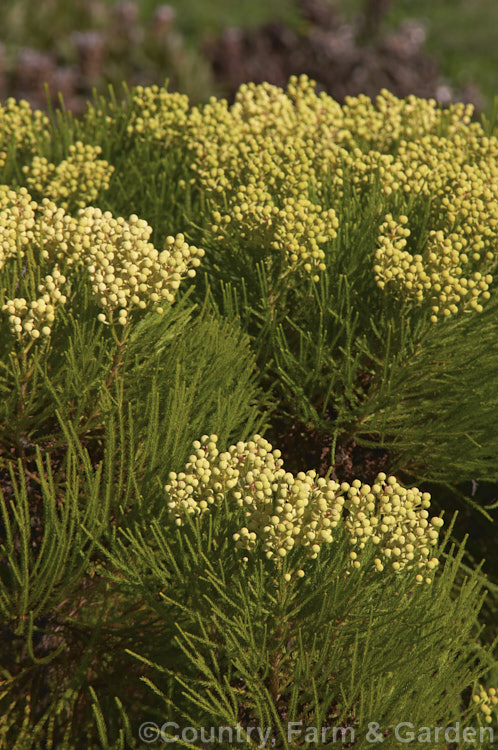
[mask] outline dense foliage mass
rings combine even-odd
[[[443,109],[432,100],[398,99],[384,91],[374,103],[365,97],[347,99],[343,108],[303,78],[290,80],[287,92],[270,85],[242,85],[232,107],[220,99],[189,110],[186,98],[154,87],[135,91],[125,116],[129,153],[121,165],[123,176],[131,154],[146,147],[156,149],[150,192],[165,191],[163,180],[176,181],[167,204],[172,214],[164,218],[138,192],[132,191],[146,213],[153,211],[162,233],[187,218],[190,235],[208,252],[203,264],[213,295],[225,315],[235,309],[254,338],[263,375],[278,399],[282,422],[275,426],[274,441],[279,443],[292,431],[319,431],[309,458],[318,463],[321,447],[331,453],[329,463],[337,465],[337,453],[343,453],[346,465],[355,446],[385,447],[390,453],[381,469],[406,472],[412,479],[445,482],[497,479],[493,427],[496,396],[491,384],[494,358],[494,303],[490,291],[496,266],[497,206],[497,139],[472,120],[472,107],[457,104]],[[463,343],[479,325],[480,334],[471,363]],[[88,121],[98,131],[97,119],[109,117],[97,107],[90,110]]]
[[[259,746],[248,729],[272,727],[276,748],[306,747],[306,735],[288,737],[288,724],[350,726],[359,748],[371,746],[363,731],[374,721],[382,727],[385,747],[398,748],[395,726],[408,718],[415,726],[496,725],[496,557],[489,562],[487,581],[460,544],[466,525],[453,520],[441,534],[450,499],[467,499],[464,522],[491,511],[464,494],[464,481],[497,481],[498,438],[495,432],[498,304],[493,291],[498,255],[498,139],[473,120],[470,107],[394,97],[385,90],[374,103],[360,95],[341,106],[304,77],[291,79],[286,91],[266,84],[241,86],[233,106],[216,99],[192,108],[186,97],[155,87],[133,89],[123,104],[99,99],[80,121],[61,111],[50,118],[10,99],[0,110],[1,419],[0,424],[0,609],[3,620],[0,741],[13,748],[141,748],[140,725],[147,721],[203,727],[242,726],[245,747]],[[482,552],[471,533],[470,553]],[[444,734],[432,746],[446,747]]]

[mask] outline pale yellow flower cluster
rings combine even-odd
[[[341,112],[341,142],[349,148],[358,147],[363,151],[374,150],[384,153],[395,150],[406,143],[421,141],[429,135],[446,137],[452,139],[461,134],[467,140],[473,112],[473,105],[457,103],[443,109],[434,99],[420,99],[413,95],[400,99],[384,88],[374,100],[364,95],[356,97],[346,97]],[[472,127],[477,135],[482,134],[481,126]]]
[[[217,224],[212,225],[212,230],[216,232],[222,231],[217,238],[221,240],[235,236],[263,248],[271,248],[280,252],[280,259],[285,266],[293,268],[300,260],[306,273],[325,270],[325,253],[320,245],[335,238],[338,225],[337,217],[332,209],[325,211],[307,199],[290,197],[283,199],[281,209],[269,200],[263,201],[246,200],[229,207],[229,212],[223,216],[216,210],[213,214],[214,221],[220,221],[221,227]],[[237,199],[244,193],[240,189]],[[318,281],[319,276],[315,273],[314,280]],[[253,191],[247,190],[247,196],[251,195]]]
[[[224,504],[244,510],[246,522],[233,536],[237,549],[252,550],[259,540],[267,557],[280,560],[296,547],[302,548],[305,556],[315,560],[323,544],[334,542],[333,530],[340,526],[347,531],[351,547],[351,566],[360,567],[361,552],[371,543],[379,548],[374,567],[381,572],[389,562],[395,571],[417,569],[416,582],[432,582],[432,573],[438,565],[437,556],[430,557],[430,551],[437,543],[443,520],[437,517],[428,520],[429,495],[416,489],[406,490],[394,478],[379,474],[373,487],[355,480],[351,485],[320,477],[312,470],[294,475],[284,470],[280,450],[273,450],[271,444],[258,434],[247,442],[240,442],[219,453],[216,435],[205,435],[193,444],[194,452],[190,457],[184,472],[170,474],[165,490],[169,515],[179,527],[185,524],[185,515],[200,516]]]
[[[274,249],[288,268],[300,267],[318,279],[317,271],[324,271],[325,247],[336,237],[339,224],[334,207],[325,207],[320,195],[324,170],[319,158],[338,160],[338,148],[331,137],[336,123],[326,121],[326,114],[333,118],[341,109],[332,99],[317,98],[308,79],[292,79],[287,93],[271,84],[245,84],[240,87],[233,106],[229,108],[226,101],[213,99],[203,108],[193,108],[189,115],[186,132],[186,147],[191,153],[191,168],[195,176],[193,180],[209,197],[213,220],[212,230],[219,239],[232,248],[240,239],[255,248],[255,253],[270,255]],[[322,134],[323,144],[317,134]]]
[[[3,302],[2,310],[8,314],[11,329],[17,338],[28,337],[33,339],[50,335],[57,305],[67,301],[71,273],[85,273],[89,278],[96,301],[103,311],[98,317],[101,322],[125,325],[133,309],[154,308],[161,313],[160,303],[172,303],[182,280],[194,277],[204,251],[186,243],[183,234],[167,238],[162,253],[149,242],[153,228],[133,214],[127,221],[92,207],[81,209],[75,218],[46,198],[39,204],[32,200],[25,187],[12,190],[6,186],[0,186],[0,269],[9,261],[21,261],[26,291],[42,295],[30,301],[19,295]],[[52,269],[33,289],[35,275],[46,266]]]
[[[389,283],[405,297],[430,303],[433,323],[441,316],[448,316],[463,310],[483,311],[482,302],[490,298],[489,288],[497,262],[498,218],[498,142],[493,145],[493,156],[476,164],[458,164],[458,154],[447,151],[447,163],[443,159],[441,167],[434,154],[433,164],[421,181],[416,177],[406,183],[409,194],[425,193],[425,206],[431,200],[431,211],[426,229],[414,231],[410,226],[420,224],[420,217],[414,210],[410,218],[402,213],[396,221],[389,213],[380,228],[379,245],[375,253],[374,271],[377,282],[382,289]],[[417,203],[418,214],[423,212],[423,203]],[[447,173],[441,181],[441,172]],[[442,159],[438,149],[437,158]]]
[[[485,723],[498,722],[498,690],[492,687],[486,690],[482,685],[477,685],[477,692],[472,697],[474,703],[478,704],[480,711],[483,715],[482,717]]]
[[[455,104],[444,110],[431,100],[421,100],[411,97],[402,101],[383,91],[374,104],[365,97],[347,101],[343,112],[355,115],[347,120],[356,144],[346,162],[351,174],[351,182],[359,190],[378,189],[385,199],[391,198],[397,205],[397,220],[389,212],[380,228],[379,245],[375,253],[374,274],[379,287],[399,292],[401,297],[431,305],[431,320],[469,310],[483,311],[482,302],[490,298],[489,290],[497,260],[498,218],[498,138],[486,137],[479,123],[471,123],[472,109],[470,105]],[[363,153],[361,140],[377,149]],[[381,149],[393,151],[384,154]]]
[[[447,236],[440,230],[430,230],[423,253],[412,254],[407,248],[411,232],[407,225],[409,218],[402,214],[396,221],[389,213],[380,228],[381,233],[378,239],[380,247],[376,251],[375,255],[377,263],[374,268],[378,285],[383,288],[391,281],[402,286],[404,296],[422,302],[426,296],[433,302],[431,320],[435,323],[440,315],[448,316],[462,310],[474,309],[480,313],[484,308],[478,299],[486,300],[490,298],[489,286],[493,280],[493,276],[488,273],[484,274],[479,271],[467,271],[467,276],[463,275],[463,267],[470,268],[468,248],[469,240],[453,232]],[[487,256],[490,261],[492,254],[489,250]],[[479,261],[481,257],[476,257],[473,261]]]
[[[392,476],[386,477],[385,473],[379,473],[373,485],[363,484],[358,480],[354,480],[351,485],[343,483],[340,488],[348,493],[344,507],[347,512],[345,523],[350,533],[350,540],[355,549],[351,553],[354,567],[360,567],[357,550],[362,551],[370,539],[379,548],[379,556],[373,560],[377,570],[382,571],[387,560],[395,570],[418,568],[416,580],[421,583],[424,579],[424,571],[434,570],[439,564],[437,557],[431,557],[431,549],[437,544],[443,520],[437,516],[429,520],[430,494],[416,489],[406,489]]]
[[[2,311],[8,314],[11,329],[17,339],[26,338],[34,339],[50,335],[57,305],[66,303],[69,290],[67,275],[60,270],[57,260],[68,266],[75,260],[71,241],[78,222],[46,198],[39,204],[33,201],[25,186],[14,190],[4,185],[0,185],[0,270],[11,260],[22,261],[22,274],[27,277],[25,285],[34,294],[41,295],[30,301],[24,297],[18,296],[6,300],[2,306]],[[39,269],[48,266],[53,268],[36,286],[35,277]]]
[[[131,111],[127,127],[128,135],[137,135],[141,138],[159,141],[168,146],[172,139],[183,131],[187,118],[187,112],[189,105],[188,96],[177,93],[169,93],[165,87],[155,85],[148,87],[138,86],[133,89],[131,101]]]
[[[13,98],[8,98],[4,103],[0,103],[0,151],[6,151],[14,144],[17,149],[24,149],[33,151],[49,126],[49,119],[41,110],[32,110],[30,104],[24,100],[17,101]]]
[[[163,303],[172,303],[183,277],[193,278],[205,251],[185,242],[184,234],[167,237],[164,248],[160,253],[149,240],[153,229],[146,222],[133,214],[127,221],[120,217],[115,219],[110,212],[102,212],[99,208],[89,207],[79,212],[77,233],[73,240],[74,247],[84,258],[96,300],[104,312],[98,315],[101,322],[108,322],[109,316],[113,321],[113,314],[118,311],[118,324],[125,325],[132,308],[143,309]]]
[[[374,102],[365,96],[347,98],[343,108],[324,93],[316,95],[313,82],[304,77],[292,78],[286,91],[268,84],[242,84],[231,107],[223,100],[212,99],[207,106],[192,109],[187,120],[185,142],[192,159],[193,182],[208,196],[215,236],[231,248],[246,243],[257,253],[279,250],[290,267],[301,266],[315,278],[333,259],[333,242],[344,210],[351,217],[351,198],[358,202],[358,211],[374,190],[385,204],[391,204],[408,225],[393,237],[388,217],[380,229],[379,248],[372,248],[375,279],[385,291],[402,292],[403,298],[425,303],[431,308],[432,320],[464,310],[482,310],[482,301],[487,299],[497,257],[498,217],[498,138],[486,137],[480,125],[471,122],[472,106],[459,104],[443,109],[433,100],[422,100],[412,96],[401,101],[384,89]]]
[[[213,97],[208,104],[189,109],[188,98],[159,87],[138,87],[132,91],[127,127],[130,136],[159,143],[182,156],[188,177],[178,185],[198,191],[210,217],[205,224],[214,242],[230,256],[243,247],[280,279],[297,270],[317,281],[323,271],[343,273],[340,264],[354,234],[351,229],[364,210],[377,206],[372,219],[378,239],[365,247],[365,260],[382,292],[426,307],[432,321],[463,312],[480,311],[490,296],[498,255],[498,138],[486,136],[480,124],[472,122],[472,106],[457,104],[444,109],[433,100],[424,100],[411,96],[401,100],[384,90],[373,102],[367,96],[349,97],[342,107],[325,93],[316,94],[314,82],[304,76],[291,78],[286,91],[270,84],[243,84],[233,105]],[[108,181],[111,170],[93,148],[75,144],[72,155],[56,167],[37,157],[26,170],[31,185],[66,205],[77,193],[80,203],[89,202]],[[13,122],[19,124],[20,132],[38,134],[44,117],[10,99],[0,114],[0,148],[6,149],[1,133],[12,135]],[[336,236],[343,229],[339,254]]]
[[[19,340],[25,337],[36,339],[41,336],[47,338],[51,333],[56,311],[57,304],[65,304],[68,297],[61,291],[67,280],[56,265],[51,274],[45,277],[43,283],[38,286],[38,291],[41,295],[39,298],[28,303],[25,298],[15,298],[7,301],[2,307],[2,311],[8,313],[10,326],[13,332]],[[64,290],[69,292],[69,287]]]
[[[37,203],[33,201],[25,188],[14,190],[6,185],[0,185],[0,271],[4,266],[7,260],[13,257],[24,257],[25,250],[34,237],[33,231],[35,224],[35,211],[37,207]]]
[[[55,165],[43,157],[35,156],[30,164],[23,167],[23,171],[27,176],[27,187],[33,194],[43,196],[56,202],[58,206],[65,209],[77,207],[82,208],[96,200],[100,192],[108,189],[114,168],[106,161],[98,158],[102,151],[101,147],[84,144],[79,141],[69,146],[69,154],[68,158]]]

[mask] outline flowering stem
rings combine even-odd
[[[131,329],[130,326],[126,326],[122,340],[119,338],[117,334],[114,326],[111,327],[113,338],[117,345],[117,349],[114,354],[110,371],[104,386],[105,389],[109,389],[114,381],[120,367],[123,363],[123,355],[125,350],[124,346],[128,338]],[[86,424],[90,424],[98,415],[100,410],[98,402],[93,412],[89,417]]]
[[[119,368],[122,364],[123,360],[124,345],[129,335],[130,329],[127,325],[122,339],[119,339],[114,326],[112,326],[112,334],[117,346],[117,349],[113,358],[113,362],[109,376],[105,384],[106,389],[110,387],[114,379]]]
[[[274,635],[274,646],[275,650],[271,662],[269,681],[269,691],[276,708],[281,696],[281,683],[280,664],[282,656],[281,651],[283,643],[287,640],[286,635],[288,628],[288,623],[285,617],[285,596],[286,588],[282,581],[278,588],[278,600],[276,615],[276,619],[278,625]]]

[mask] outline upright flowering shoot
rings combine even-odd
[[[51,274],[47,275],[38,287],[39,297],[29,302],[23,297],[6,300],[2,307],[2,311],[8,313],[10,326],[17,339],[29,338],[35,340],[41,336],[46,337],[50,336],[55,318],[56,308],[59,304],[64,305],[67,301],[67,297],[62,290],[67,280],[56,265]],[[68,292],[69,288],[64,289]]]
[[[43,157],[35,156],[30,164],[23,167],[23,171],[27,177],[27,186],[32,193],[51,199],[64,209],[73,208],[82,208],[96,200],[100,192],[108,189],[114,168],[106,161],[98,158],[103,150],[98,146],[86,145],[79,141],[74,144],[70,145],[68,158],[55,165]]]
[[[6,153],[13,144],[17,151],[23,150],[33,152],[38,142],[46,132],[49,126],[49,118],[40,110],[32,110],[30,104],[24,100],[17,101],[13,98],[8,98],[0,107],[0,152]]]
[[[128,135],[137,137],[142,140],[151,139],[160,143],[165,146],[170,146],[172,140],[182,134],[187,120],[187,112],[189,104],[188,97],[182,94],[168,92],[166,88],[155,85],[149,87],[137,86],[132,91],[131,110],[127,129]]]
[[[2,300],[2,311],[8,315],[11,330],[18,340],[45,338],[50,335],[57,307],[66,303],[69,286],[67,272],[58,265],[66,266],[73,261],[69,252],[71,234],[74,229],[74,220],[45,198],[40,205],[32,199],[25,187],[13,191],[7,186],[0,186],[0,272],[7,266],[13,277],[9,285],[12,296]]]
[[[6,185],[0,185],[0,271],[4,268],[6,262],[10,259],[18,257],[23,258],[26,248],[34,237],[33,229],[35,225],[35,212],[38,204],[32,200],[26,189],[15,190]]]
[[[374,265],[375,280],[380,288],[393,291],[403,297],[430,306],[432,322],[459,312],[482,311],[484,301],[490,298],[490,289],[497,263],[498,215],[498,138],[485,136],[479,123],[469,124],[471,111],[455,104],[446,112],[439,111],[434,123],[440,126],[417,138],[400,140],[388,166],[381,166],[381,190],[387,195],[395,191],[404,197],[397,199],[397,213],[387,213],[380,227]],[[427,218],[423,223],[420,218],[425,214]]]
[[[443,524],[443,520],[437,516],[429,520],[430,494],[416,489],[406,489],[392,476],[387,477],[381,471],[372,486],[353,479],[352,484],[343,483],[340,488],[347,492],[345,507],[347,514],[345,521],[353,547],[351,558],[355,567],[359,567],[358,553],[365,549],[370,539],[379,548],[379,555],[373,560],[377,570],[382,571],[388,561],[395,571],[414,568],[419,569],[415,580],[422,582],[426,573],[426,581],[430,582],[429,572],[437,567],[439,563],[437,557],[431,556],[431,551],[438,542],[439,530]]]
[[[213,220],[211,228],[219,242],[231,248],[241,242],[257,249],[266,257],[274,256],[285,274],[290,269],[303,271],[317,280],[319,272],[324,270],[324,246],[337,237],[338,219],[334,208],[323,204],[320,198],[321,172],[316,163],[316,138],[312,128],[319,125],[320,115],[309,81],[296,79],[287,92],[269,84],[240,86],[235,103],[230,109],[225,101],[212,100],[202,108],[192,108],[187,125],[187,147],[192,154],[191,166],[195,181],[209,198]]]
[[[161,303],[172,303],[183,278],[193,278],[205,252],[186,242],[183,234],[167,237],[163,251],[157,250],[150,241],[152,228],[134,214],[127,220],[93,207],[82,208],[75,218],[45,197],[40,204],[32,200],[25,187],[14,190],[0,185],[0,271],[8,264],[14,272],[13,294],[2,302],[2,311],[8,314],[11,329],[18,339],[25,337],[36,338],[50,336],[58,304],[66,304],[74,275],[83,273],[88,276],[96,303],[104,311],[99,314],[100,322],[126,324],[133,309],[155,308],[161,312]]]
[[[157,306],[161,303],[172,303],[182,278],[195,276],[195,270],[204,254],[203,250],[187,244],[182,234],[167,237],[163,251],[159,252],[149,240],[153,229],[146,222],[133,215],[127,221],[120,217],[115,219],[110,212],[102,212],[99,208],[88,207],[79,213],[77,246],[84,255],[95,299],[104,312],[99,315],[101,322],[110,322],[117,315],[117,322],[121,325],[126,325],[131,310]]]
[[[345,531],[351,548],[350,557],[352,568],[360,567],[362,554],[374,545],[378,551],[374,561],[376,570],[381,572],[387,564],[396,572],[415,569],[417,582],[431,582],[433,572],[438,565],[438,557],[430,554],[437,544],[442,521],[440,517],[429,518],[430,496],[416,489],[406,490],[394,478],[380,473],[372,487],[355,480],[351,485],[320,477],[312,470],[295,475],[285,471],[279,450],[273,450],[271,444],[259,435],[247,442],[240,442],[219,453],[216,435],[205,436],[193,444],[194,450],[183,472],[170,474],[168,483],[165,487],[168,512],[178,527],[184,525],[186,515],[202,517],[207,513],[219,511],[226,500],[229,508],[240,509],[246,522],[233,536],[235,548],[250,552],[260,542],[267,558],[274,559],[277,565],[293,548],[300,548],[304,559],[316,559],[324,544],[333,543],[338,529]]]

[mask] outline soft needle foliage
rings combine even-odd
[[[46,117],[10,100],[0,110],[0,479],[0,610],[2,615],[0,740],[7,748],[138,748],[141,721],[182,721],[194,726],[272,726],[277,750],[306,746],[306,736],[287,738],[288,722],[354,727],[360,748],[370,746],[363,730],[372,721],[383,725],[385,747],[397,748],[394,726],[408,717],[415,725],[492,724],[497,669],[491,628],[479,625],[484,577],[463,563],[464,548],[446,550],[453,524],[441,540],[442,515],[429,516],[431,484],[434,504],[469,480],[497,481],[498,447],[496,432],[497,304],[494,288],[498,226],[498,139],[461,104],[444,109],[411,96],[401,102],[384,90],[375,102],[359,96],[341,106],[304,78],[292,78],[286,91],[264,84],[242,86],[233,106],[213,98],[203,107],[190,107],[187,97],[156,87],[126,90],[124,103],[98,98],[80,121],[62,109]]]
[[[497,405],[492,373],[496,370],[496,318],[493,291],[498,223],[498,138],[472,119],[472,107],[457,104],[444,109],[431,100],[399,100],[384,90],[374,103],[365,97],[351,98],[342,107],[303,77],[291,79],[286,91],[266,84],[242,86],[232,107],[220,99],[189,109],[187,97],[156,87],[134,89],[123,106],[96,101],[81,124],[66,123],[66,132],[99,145],[116,170],[103,202],[120,213],[130,201],[153,224],[160,240],[180,230],[206,250],[196,294],[205,295],[201,280],[208,279],[211,296],[224,316],[239,315],[252,337],[262,377],[278,405],[279,420],[273,423],[273,437],[279,440],[291,430],[313,437],[316,463],[323,448],[330,467],[344,455],[343,471],[352,475],[347,465],[355,446],[384,448],[387,470],[402,472],[416,481],[461,482],[479,477],[484,481],[495,481],[498,451],[493,428]]]
[[[493,660],[480,643],[467,606],[477,601],[479,583],[475,573],[454,595],[454,579],[463,553],[451,553],[442,573],[428,584],[417,585],[418,568],[387,566],[384,570],[375,565],[376,543],[370,538],[359,555],[351,556],[351,529],[347,522],[334,527],[333,538],[323,538],[318,554],[309,556],[305,546],[297,543],[286,555],[268,555],[268,529],[262,527],[262,514],[253,511],[249,502],[237,503],[237,493],[254,493],[272,464],[265,443],[256,437],[209,458],[200,457],[202,449],[194,442],[201,470],[218,478],[217,501],[209,505],[203,480],[196,483],[188,468],[172,476],[166,488],[165,512],[151,524],[139,523],[123,531],[108,559],[115,571],[111,580],[122,581],[146,598],[163,623],[167,651],[154,661],[139,649],[130,649],[137,660],[152,669],[145,682],[163,701],[163,718],[181,726],[216,727],[273,727],[274,746],[282,750],[307,746],[304,734],[289,740],[288,725],[301,721],[303,727],[348,726],[356,730],[358,747],[369,747],[363,733],[369,721],[379,721],[386,731],[385,747],[398,747],[392,728],[406,715],[418,726],[450,723],[458,717],[472,725],[479,707],[469,692],[477,671],[489,667]],[[275,476],[273,511],[279,513],[278,494],[304,481],[303,477]],[[230,471],[230,457],[254,458],[252,475],[241,462],[239,476]],[[301,493],[287,497],[288,505],[299,515]],[[310,506],[310,516],[327,518],[326,510]],[[318,483],[312,490],[326,502],[326,488]],[[244,733],[244,747],[257,747],[257,741]],[[243,523],[249,527],[250,538],[239,533]],[[177,509],[183,507],[181,526],[175,520]],[[195,500],[200,504],[201,514],[191,513]],[[444,544],[435,548],[436,559],[443,552]],[[282,521],[290,510],[281,504]],[[215,443],[214,436],[206,436],[205,445]],[[174,738],[174,730],[167,728],[165,737]],[[331,737],[322,747],[335,747]],[[178,740],[178,747],[192,746]],[[219,742],[220,749],[231,745]],[[177,649],[178,661],[171,655]]]

